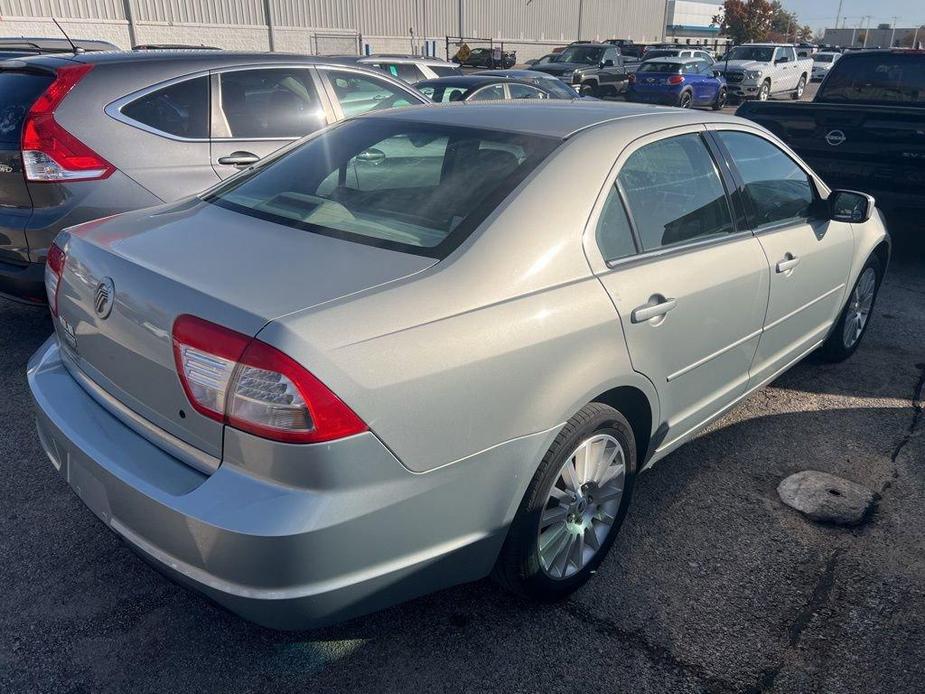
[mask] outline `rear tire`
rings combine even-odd
[[[721,110],[726,106],[728,99],[727,91],[725,87],[721,87],[717,94],[716,98],[712,104],[712,108],[715,112]]]
[[[796,91],[791,94],[792,99],[797,100],[801,99],[805,90],[806,82],[806,76],[801,76],[799,81],[797,87]]]
[[[634,436],[629,423],[617,410],[601,403],[589,403],[567,422],[544,457],[528,488],[512,523],[493,572],[493,578],[510,591],[541,602],[549,602],[564,598],[582,586],[591,576],[606,556],[615,539],[629,506],[637,466]]]
[[[821,357],[830,362],[838,362],[846,360],[856,351],[870,323],[883,274],[883,268],[880,259],[875,255],[870,257],[861,272],[838,319],[820,350]]]
[[[679,98],[678,107],[684,109],[691,109],[693,105],[693,98],[691,92],[686,91],[681,94]]]

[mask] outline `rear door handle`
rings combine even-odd
[[[798,265],[800,261],[799,257],[794,257],[789,255],[777,263],[776,268],[776,273],[785,273],[794,269]]]
[[[632,311],[631,320],[634,323],[641,323],[666,314],[677,306],[677,300],[673,298],[667,298],[654,305],[646,305],[638,307]]]
[[[250,152],[244,151],[236,151],[229,155],[218,158],[218,163],[222,165],[243,166],[248,166],[259,161],[260,157]]]

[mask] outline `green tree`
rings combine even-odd
[[[772,23],[774,15],[774,6],[767,0],[725,0],[723,15],[713,16],[713,23],[719,25],[722,33],[732,39],[734,43],[758,42],[767,40],[772,28]]]

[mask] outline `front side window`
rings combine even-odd
[[[347,71],[331,70],[325,72],[332,86],[345,117],[349,117],[376,110],[410,105],[418,102],[411,97],[409,93],[386,81],[370,76]]]
[[[794,220],[804,220],[810,217],[814,198],[814,188],[807,175],[787,154],[765,139],[749,133],[730,131],[718,131],[717,135],[728,151],[745,184],[745,190],[754,211],[753,225],[759,227]]]
[[[202,76],[173,84],[151,92],[134,100],[121,108],[121,113],[126,117],[160,132],[179,137],[195,139],[209,138],[209,77]]]
[[[617,177],[636,225],[643,250],[648,251],[693,240],[727,234],[734,230],[724,187],[713,159],[700,136],[694,133],[667,138],[641,147],[628,158]]]
[[[237,176],[203,199],[240,213],[286,225],[294,229],[415,254],[442,258],[460,243],[559,144],[559,139],[456,127],[441,126],[374,118],[348,121],[282,155]]]
[[[230,137],[248,139],[275,138],[298,138],[313,132],[326,124],[324,112],[308,69],[274,68],[224,72],[220,76],[222,111]]]

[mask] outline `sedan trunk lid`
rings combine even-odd
[[[187,399],[176,372],[171,335],[175,317],[188,313],[252,337],[272,319],[352,294],[416,273],[435,263],[435,259],[340,240],[255,219],[196,199],[92,222],[72,228],[64,242],[67,258],[58,296],[59,319],[55,326],[67,357],[93,381],[128,408],[175,437],[215,457],[221,457],[222,424],[196,412]],[[99,287],[106,286],[112,295],[101,302]]]

